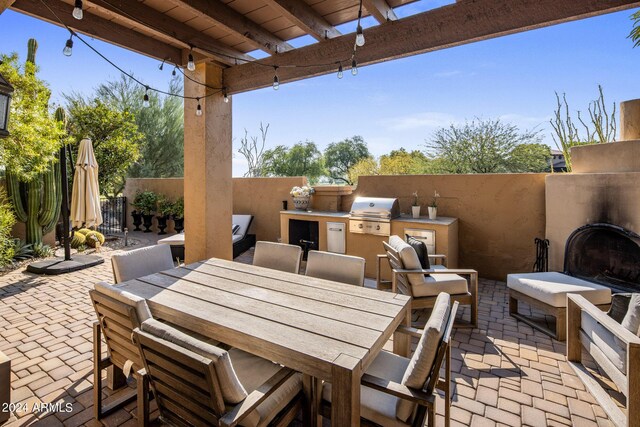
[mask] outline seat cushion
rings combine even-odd
[[[247,397],[247,393],[235,372],[229,353],[225,350],[192,337],[166,324],[153,319],[149,319],[140,326],[142,330],[200,355],[209,359],[213,362],[225,403],[232,404],[239,403]]]
[[[112,265],[116,284],[174,268],[173,259],[169,245],[156,245],[120,253],[112,256]]]
[[[507,275],[507,287],[516,291],[554,307],[566,307],[566,294],[573,293],[582,295],[594,305],[609,304],[611,301],[611,292],[610,288],[584,280],[557,272],[543,272],[539,273],[533,273],[511,274]]]
[[[236,214],[232,215],[232,224],[239,226],[238,230],[233,233],[235,235],[239,235],[243,239],[248,232],[253,216],[251,215],[245,215]]]
[[[237,242],[241,241],[244,237],[240,235],[235,234],[233,235],[232,236],[232,243],[235,244]]]
[[[581,316],[581,328],[593,343],[594,345],[598,347],[617,369],[624,373],[626,372],[626,348],[611,332],[586,313],[582,311]]]
[[[631,332],[635,335],[640,335],[640,294],[636,293],[631,295],[627,311],[621,323],[622,326]]]
[[[410,425],[410,423],[406,423],[396,417],[396,408],[399,398],[365,386],[361,386],[361,416],[366,419],[382,426],[397,427]],[[369,374],[381,378],[400,383],[409,363],[409,359],[382,350],[366,371]],[[323,385],[322,397],[326,402],[331,402],[331,393],[332,387],[328,382]]]
[[[158,240],[158,244],[164,244],[174,246],[184,246],[185,242],[185,234],[183,233],[178,233],[180,234],[175,234],[165,238]]]
[[[138,296],[122,290],[117,286],[104,282],[97,282],[94,286],[95,291],[112,298],[127,305],[135,307],[137,316],[140,323],[152,318],[149,308],[145,299]]]
[[[408,387],[416,389],[422,389],[426,382],[433,367],[436,356],[449,319],[451,298],[449,294],[443,292],[439,294],[434,305],[430,316],[424,328],[423,334],[419,341],[415,351],[410,360],[402,379],[402,384]],[[405,422],[410,417],[414,410],[415,404],[406,401],[400,400],[397,407],[397,417]]]
[[[468,282],[464,277],[454,274],[433,274],[428,276],[424,276],[422,283],[416,285],[412,283],[412,290],[414,298],[415,297],[438,296],[442,291],[452,295],[468,294]],[[441,268],[436,269],[441,271]]]
[[[233,366],[242,385],[249,394],[255,390],[280,370],[281,366],[265,359],[261,358],[238,349],[231,349],[229,352]],[[263,402],[246,417],[242,421],[240,425],[247,427],[261,427],[267,425],[302,389],[302,380],[300,374],[296,374],[291,377]]]
[[[308,255],[305,274],[308,276],[359,286],[363,286],[364,282],[365,262],[364,258],[358,257],[311,250]]]

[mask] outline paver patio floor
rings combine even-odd
[[[452,354],[454,390],[451,425],[491,426],[495,425],[566,426],[611,425],[606,416],[573,373],[564,356],[565,345],[509,317],[505,283],[489,280],[480,280],[479,330],[455,329]],[[71,412],[34,413],[30,410],[16,413],[7,426],[28,425],[101,425],[93,419],[92,394],[92,323],[95,317],[87,292],[98,281],[112,281],[110,258],[111,252],[104,252],[105,263],[92,269],[55,277],[39,277],[19,270],[0,277],[0,349],[12,359],[12,402],[32,408],[36,402],[71,404]],[[105,426],[135,425],[135,402],[102,420]],[[426,314],[415,312],[415,321],[426,320]],[[438,416],[438,425],[443,425],[443,418]]]

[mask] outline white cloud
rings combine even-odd
[[[451,70],[449,71],[445,71],[434,73],[434,77],[436,77],[445,78],[458,76],[462,74],[462,70]]]
[[[404,131],[418,129],[424,129],[446,127],[453,123],[457,123],[459,120],[452,115],[446,113],[432,112],[426,112],[422,113],[418,113],[405,116],[387,119],[383,121],[383,125],[389,130],[398,131]]]

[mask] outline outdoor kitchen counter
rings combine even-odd
[[[349,212],[342,212],[320,211],[313,211],[291,210],[284,210],[279,212],[281,214],[290,215],[299,216],[297,215],[304,216],[312,216],[323,217],[338,218],[348,220],[349,218]]]

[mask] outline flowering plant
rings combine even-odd
[[[296,186],[291,189],[290,194],[294,197],[308,197],[316,191],[310,186],[305,186],[307,185],[300,187]]]
[[[438,192],[437,193],[437,189],[435,192],[434,190],[434,195],[429,205],[429,207],[432,207],[437,208],[437,200],[440,196]]]

